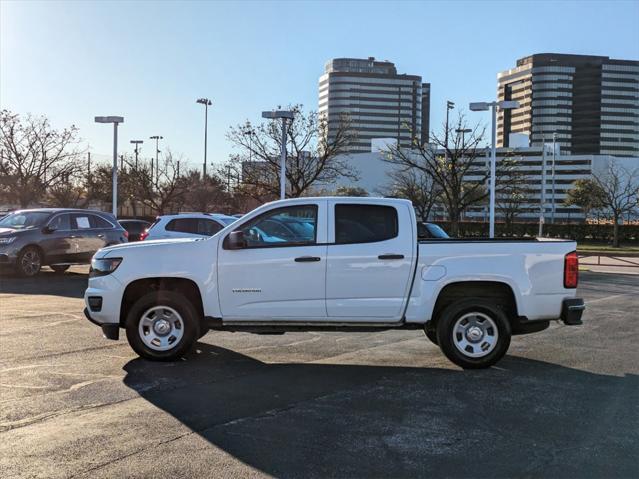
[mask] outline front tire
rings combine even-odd
[[[38,274],[42,266],[43,257],[41,252],[37,247],[29,246],[21,251],[17,258],[16,267],[16,271],[20,277],[33,277]]]
[[[199,319],[195,309],[188,299],[182,294],[171,291],[159,291],[149,293],[137,300],[129,310],[126,320],[126,333],[129,344],[138,355],[146,359],[158,361],[171,361],[181,358],[189,351],[200,336],[200,328]]]
[[[498,362],[506,353],[509,347],[511,338],[511,326],[502,309],[488,301],[480,299],[469,299],[447,306],[439,317],[437,327],[437,338],[440,348],[447,358],[457,365],[465,369],[478,369],[487,368]]]

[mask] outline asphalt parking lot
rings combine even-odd
[[[175,363],[149,363],[136,357],[124,339],[116,342],[103,339],[98,329],[83,318],[81,296],[86,283],[86,268],[75,268],[61,277],[45,271],[34,281],[0,275],[0,477],[12,477],[342,477],[639,477],[639,276],[583,273],[579,293],[589,304],[581,328],[554,324],[545,332],[514,338],[508,357],[489,371],[463,371],[450,363],[419,331],[367,333],[297,333],[275,336],[209,332],[188,359]]]

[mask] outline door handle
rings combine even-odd
[[[404,259],[404,255],[400,254],[383,254],[378,256],[378,259],[383,260],[397,260]]]
[[[103,234],[98,234],[97,237],[100,238],[104,238],[105,235]]]
[[[303,257],[298,257],[293,260],[296,262],[317,262],[321,260],[321,258],[320,257],[306,256],[301,256]]]

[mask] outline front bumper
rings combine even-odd
[[[92,318],[87,307],[86,309],[85,307],[84,312],[85,317],[92,323],[96,325],[101,327],[103,335],[106,339],[119,340],[119,324],[111,324],[107,323],[101,324]]]
[[[562,304],[561,319],[566,325],[579,325],[583,324],[581,318],[584,311],[586,307],[583,299],[579,298],[573,298],[569,299],[564,299]]]

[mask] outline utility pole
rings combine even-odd
[[[91,153],[89,152],[87,152],[87,179],[90,180],[91,172]]]

